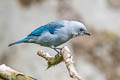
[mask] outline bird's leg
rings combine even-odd
[[[60,53],[60,50],[63,48],[57,48],[53,46],[50,47],[53,49],[58,53]]]
[[[60,52],[53,46],[50,47],[53,49],[58,53]]]
[[[57,48],[52,48],[58,53],[59,53],[61,52],[56,49]]]
[[[62,48],[61,48],[57,48],[55,49],[62,50]]]

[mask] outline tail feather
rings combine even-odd
[[[16,44],[27,42],[28,42],[28,39],[22,39],[24,40],[17,41],[8,45],[8,47],[12,46]]]

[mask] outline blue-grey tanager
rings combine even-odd
[[[62,44],[75,37],[83,35],[90,35],[90,34],[87,30],[84,24],[81,23],[77,21],[60,20],[55,21],[53,22],[52,22],[51,22],[45,25],[38,28],[32,32],[25,38],[19,41],[9,44],[8,46],[10,46],[21,43],[34,43],[38,44],[42,46],[49,47],[57,51],[57,53],[59,48],[56,47]]]

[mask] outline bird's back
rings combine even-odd
[[[45,25],[38,28],[31,32],[28,36],[40,36],[44,33],[47,32],[51,32],[49,33],[54,34],[56,30],[61,28],[64,27],[64,20],[56,20],[58,21],[51,22]]]
[[[63,43],[64,43],[70,39],[72,38],[71,33],[72,30],[75,22],[70,21],[66,20],[57,20],[53,22],[51,22],[38,28],[33,31],[24,39],[20,41],[10,44],[10,46],[15,44],[22,43],[32,43],[41,44],[39,45],[49,47],[54,46],[58,46]]]
[[[28,35],[28,37],[33,36],[38,38],[35,40],[37,42],[34,42],[43,46],[47,46],[50,47],[52,45],[57,46],[61,44],[67,40],[63,37],[65,37],[63,32],[61,32],[65,30],[64,29],[65,25],[64,24],[69,21],[66,20],[56,20],[58,21],[51,22],[47,24],[36,29]],[[31,41],[33,41],[32,39]]]

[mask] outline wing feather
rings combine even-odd
[[[56,31],[65,26],[61,23],[59,22],[52,22],[48,24],[40,27],[36,29],[32,32],[30,32],[32,33],[28,35],[31,36],[41,36],[43,33],[48,32],[52,34],[55,34]]]

